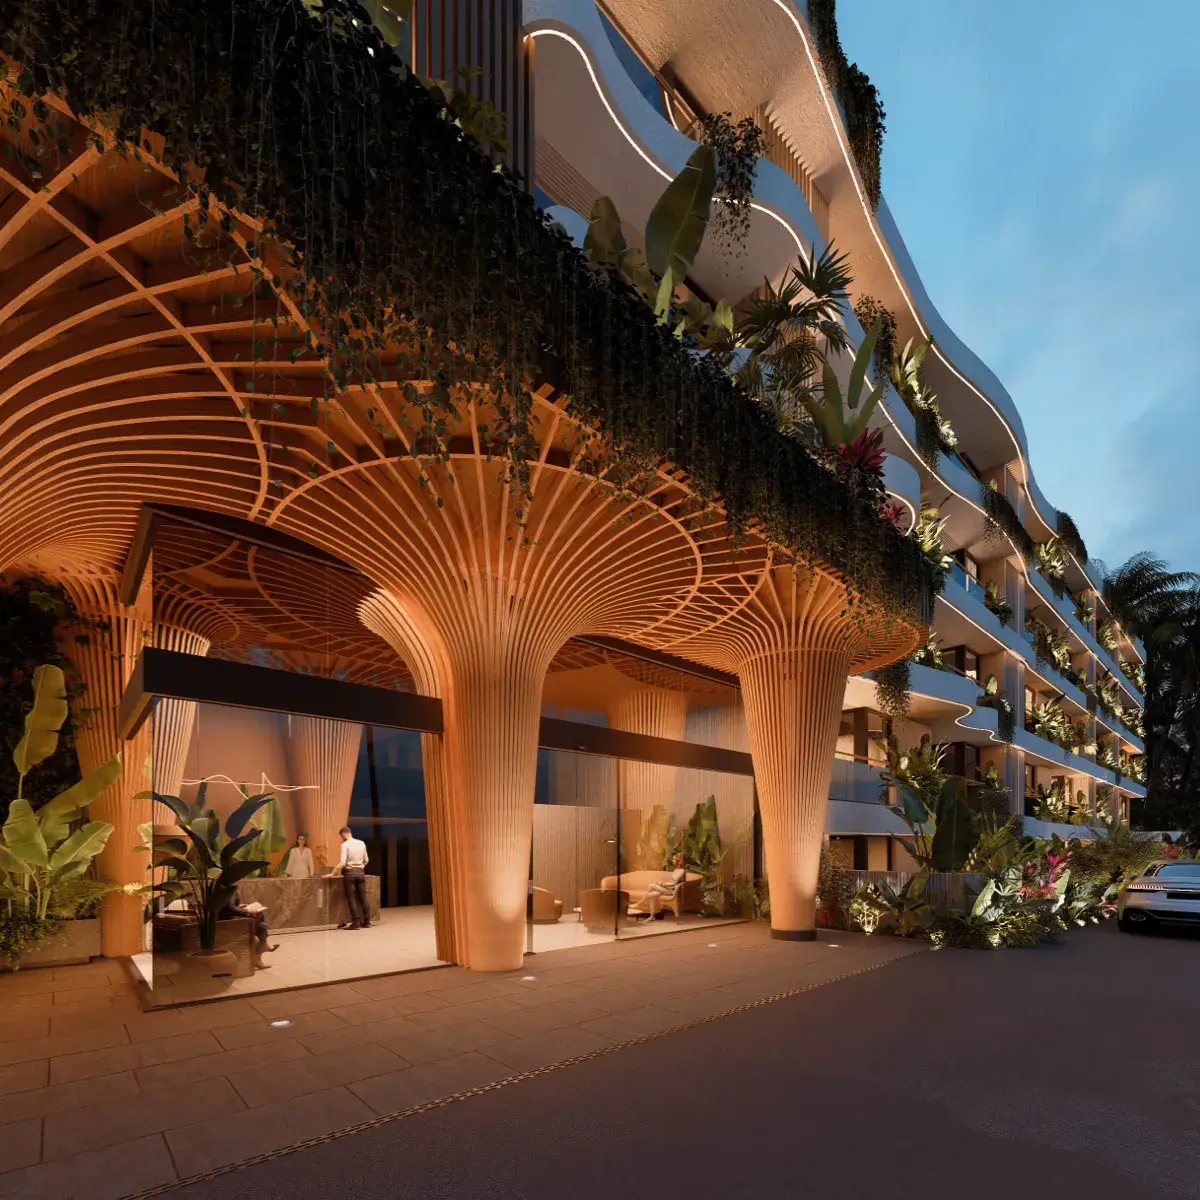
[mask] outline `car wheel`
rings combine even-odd
[[[1118,929],[1122,932],[1129,933],[1137,932],[1138,926],[1126,918],[1122,917],[1117,920]]]

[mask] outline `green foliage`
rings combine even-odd
[[[985,607],[996,616],[1002,625],[1010,625],[1014,615],[1014,608],[1007,600],[1006,595],[1000,593],[998,582],[990,581],[985,584],[984,597]]]
[[[916,664],[925,666],[938,670],[948,670],[939,642],[932,628],[927,636],[925,643],[913,653],[911,661]]]
[[[860,172],[871,208],[877,208],[881,195],[881,158],[886,114],[877,90],[857,64],[850,64],[841,46],[836,21],[836,0],[808,0],[807,15],[821,63],[829,83],[841,105],[851,151]]]
[[[29,686],[34,670],[41,664],[59,666],[66,674],[68,695],[80,692],[78,682],[72,683],[70,663],[60,648],[63,633],[79,623],[74,609],[62,588],[31,577],[9,582],[0,576],[0,709],[0,823],[4,818],[9,800],[17,794],[18,778],[12,753],[24,733],[24,724],[31,698]],[[57,794],[78,778],[79,768],[74,747],[74,723],[70,715],[60,729],[56,752],[40,764],[38,772],[23,782],[23,794],[36,804]]]
[[[993,708],[998,713],[997,732],[1003,742],[1011,743],[1015,735],[1015,714],[1009,701],[999,694],[999,684],[995,674],[989,674],[986,678],[976,702],[977,707]],[[989,770],[996,772],[995,764],[989,764]]]
[[[740,257],[744,250],[750,227],[751,204],[758,161],[764,149],[764,132],[752,118],[744,117],[735,124],[730,112],[702,116],[700,120],[701,140],[715,151],[717,156],[716,189],[717,207],[712,229],[717,246],[727,256]]]
[[[1101,646],[1114,656],[1118,650],[1118,627],[1113,619],[1107,619],[1098,626],[1096,636]]]
[[[943,591],[953,560],[944,547],[944,531],[949,519],[942,516],[938,507],[926,505],[922,508],[912,534],[930,566],[935,595]]]
[[[865,883],[851,903],[849,912],[852,925],[866,933],[888,932],[904,938],[924,936],[934,919],[934,909],[927,901],[924,894],[929,874],[927,870],[912,876],[898,891],[884,881]]]
[[[735,912],[756,920],[768,920],[770,916],[770,900],[768,883],[763,879],[753,880],[741,875],[735,876],[729,887],[729,902]]]
[[[846,446],[864,433],[883,393],[884,384],[869,385],[866,381],[866,374],[880,328],[878,323],[869,331],[855,354],[845,395],[830,362],[826,361],[823,367],[822,395],[819,399],[810,392],[800,393],[798,397],[819,436],[820,444],[827,447]]]
[[[892,363],[891,374],[893,385],[912,413],[916,424],[918,453],[930,471],[936,473],[941,453],[951,455],[957,451],[958,439],[950,422],[942,417],[935,394],[922,381],[920,375],[921,366],[932,344],[932,338],[915,343],[911,338]]]
[[[1086,594],[1082,593],[1074,599],[1074,614],[1077,620],[1085,627],[1089,627],[1091,622],[1095,615],[1095,607],[1087,600]]]
[[[157,839],[152,850],[152,866],[166,877],[142,890],[148,894],[173,899],[185,898],[197,920],[201,949],[212,950],[215,946],[216,928],[220,912],[232,902],[238,883],[270,867],[266,858],[244,858],[240,852],[261,839],[262,829],[250,827],[252,817],[274,797],[265,793],[245,798],[225,822],[223,831],[216,811],[205,804],[206,794],[202,783],[194,806],[177,797],[158,793],[140,793],[138,799],[151,799],[169,809],[184,836]]]
[[[25,718],[23,735],[11,754],[17,773],[16,799],[11,800],[0,836],[0,914],[6,958],[14,969],[19,964],[21,949],[29,940],[40,941],[55,920],[77,916],[79,909],[113,888],[110,884],[84,878],[114,829],[112,823],[85,820],[87,806],[116,781],[122,771],[118,757],[71,785],[36,809],[23,795],[25,776],[55,755],[60,730],[68,715],[65,677],[59,665],[42,664],[32,673],[33,702]]]
[[[1026,562],[1032,561],[1035,552],[1033,540],[1020,521],[1014,508],[1007,498],[999,489],[994,481],[989,481],[983,492],[983,503],[985,519],[990,532],[994,535],[1002,535],[1008,539]]]
[[[888,741],[888,765],[880,775],[884,788],[881,798],[886,805],[889,799],[889,788],[895,788],[898,802],[892,809],[910,828],[911,838],[900,843],[925,871],[957,871],[962,869],[978,839],[977,823],[968,800],[965,781],[947,777],[943,769],[946,745],[933,743],[929,735],[924,735],[917,747],[901,752],[894,736]]]
[[[1123,887],[1138,878],[1151,863],[1161,856],[1161,846],[1158,840],[1133,832],[1123,823],[1116,823],[1104,837],[1073,844],[1071,863],[1073,877],[1081,882],[1096,884],[1105,887],[1112,885]]]
[[[894,315],[872,296],[864,295],[854,304],[853,311],[864,332],[878,324],[879,332],[875,345],[872,373],[875,380],[879,381],[890,377],[897,353],[896,338],[897,325]]]
[[[11,970],[18,971],[23,955],[39,948],[52,939],[61,927],[61,921],[52,917],[39,917],[34,911],[14,910],[6,915],[0,912],[0,956]]]
[[[910,662],[907,658],[874,670],[876,687],[876,701],[881,713],[894,719],[903,719],[907,714],[909,706]]]
[[[1034,563],[1049,583],[1056,596],[1062,598],[1066,593],[1064,577],[1068,562],[1067,549],[1056,535],[1044,543],[1036,544],[1034,548]]]
[[[1075,738],[1074,727],[1061,706],[1065,696],[1059,695],[1034,704],[1031,715],[1032,717],[1033,733],[1066,749],[1071,749]]]
[[[769,418],[733,386],[719,364],[696,356],[650,318],[639,296],[605,273],[598,273],[541,215],[521,184],[494,162],[399,63],[348,0],[326,0],[315,17],[297,0],[228,0],[217,6],[142,0],[64,7],[49,0],[14,0],[0,12],[0,49],[16,67],[24,106],[51,90],[83,117],[102,119],[118,151],[153,154],[182,181],[183,199],[195,201],[187,229],[217,266],[249,271],[306,315],[305,350],[321,367],[312,407],[367,405],[380,378],[381,352],[407,348],[390,377],[440,381],[400,414],[421,423],[438,453],[465,394],[483,384],[498,400],[486,437],[505,462],[518,498],[529,496],[532,383],[546,378],[570,398],[572,415],[601,433],[597,450],[633,463],[668,460],[686,474],[701,498],[720,499],[736,536],[753,520],[782,548],[841,570],[860,593],[920,619],[928,611],[930,578],[914,546],[801,447],[777,435]],[[27,158],[38,179],[51,178],[61,160],[50,106],[36,105],[47,135]],[[264,237],[247,246],[233,238],[234,210],[263,226]],[[281,248],[279,269],[262,257],[268,245]]]
[[[735,370],[733,379],[769,413],[780,432],[809,444],[813,441],[803,400],[819,394],[822,373],[828,354],[846,351],[850,344],[841,320],[851,281],[847,255],[838,252],[832,241],[818,255],[815,246],[798,258],[777,289],[764,279],[762,294],[750,303],[736,328],[736,343],[750,351],[745,361]]]
[[[1068,513],[1058,510],[1056,514],[1056,528],[1058,536],[1066,550],[1073,556],[1081,566],[1086,565],[1088,558],[1087,548],[1077,527]]]
[[[669,869],[675,854],[682,853],[687,871],[701,875],[701,912],[718,915],[724,911],[727,894],[724,860],[732,849],[742,841],[748,831],[748,827],[740,831],[730,845],[724,846],[720,835],[715,796],[711,795],[705,800],[698,803],[687,825],[680,831],[675,830],[673,816],[668,823],[665,852],[661,861],[661,869]]]
[[[477,96],[473,88],[474,82],[485,74],[481,68],[460,65],[455,82],[421,77],[421,83],[435,94],[444,106],[443,114],[462,130],[483,153],[500,160],[511,151],[511,143],[508,138],[507,115],[490,101]]]

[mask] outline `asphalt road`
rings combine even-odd
[[[295,1200],[299,1197],[401,1197],[405,1200],[615,1200],[842,1199],[1051,1197],[1055,1200],[1200,1197],[1200,937],[1122,936],[1111,923],[1074,934],[1063,944],[1020,952],[931,952],[840,983],[253,1167],[174,1193],[195,1200]]]

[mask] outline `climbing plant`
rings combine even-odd
[[[881,157],[886,115],[879,93],[864,71],[849,62],[841,46],[837,25],[836,0],[808,0],[808,20],[826,77],[841,104],[851,150],[863,181],[872,210],[877,208],[881,195]]]
[[[700,118],[701,141],[715,150],[717,157],[717,178],[716,197],[718,201],[711,224],[711,230],[718,249],[727,257],[739,257],[744,251],[750,225],[751,203],[758,162],[764,147],[764,132],[751,117],[744,117],[735,123],[730,112],[706,115]]]

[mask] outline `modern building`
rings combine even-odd
[[[1131,777],[1141,696],[1098,639],[1100,596],[1082,552],[1070,556],[1061,584],[1033,566],[1015,522],[1034,543],[1070,528],[1040,496],[1015,407],[995,377],[944,326],[925,295],[883,202],[872,208],[802,8],[775,1],[417,0],[395,52],[421,74],[446,78],[457,64],[487,73],[472,86],[508,116],[510,183],[438,116],[430,121],[415,85],[382,62],[387,51],[364,30],[318,33],[299,0],[252,5],[236,31],[186,14],[152,54],[169,56],[172,37],[202,48],[187,59],[188,103],[208,105],[205,143],[175,139],[150,81],[133,73],[115,83],[66,59],[47,79],[47,110],[28,104],[0,135],[13,152],[0,164],[0,570],[63,584],[82,619],[69,648],[86,688],[77,748],[85,769],[122,753],[124,774],[92,807],[115,826],[100,871],[123,887],[104,906],[104,953],[132,957],[155,1004],[455,962],[481,970],[511,970],[529,953],[691,928],[740,913],[739,888],[770,881],[771,927],[782,939],[814,937],[814,895],[822,844],[846,865],[903,866],[888,812],[877,802],[886,735],[952,743],[954,770],[974,782],[994,762],[1021,812],[1026,794],[1060,779],[1112,813],[1141,791]],[[956,561],[951,582],[930,609],[929,572],[918,547],[869,511],[684,346],[659,332],[630,296],[591,272],[541,219],[521,187],[577,241],[597,196],[614,200],[632,246],[664,184],[684,167],[706,111],[751,116],[764,125],[749,231],[740,256],[705,244],[685,285],[694,295],[740,303],[831,239],[852,256],[856,299],[869,295],[895,315],[900,340],[933,334],[927,380],[959,437],[932,469],[918,451],[917,419],[890,391],[885,416],[888,488],[915,518],[923,503],[938,500]],[[280,869],[301,832],[319,868],[312,879],[248,878],[241,900],[259,899],[283,936],[266,974],[252,968],[245,928],[227,924],[234,979],[189,975],[187,922],[161,912],[144,928],[145,826],[158,841],[180,831],[146,792],[203,800],[224,816],[250,793],[273,795],[260,843]],[[261,166],[260,141],[228,123],[237,57],[263,53],[254,11],[296,24],[270,80],[257,79],[245,102],[283,127],[292,116],[278,81],[304,78],[300,96],[352,82],[349,120],[303,128],[283,167]],[[375,922],[352,938],[338,929],[338,883],[320,878],[348,824],[370,852]],[[934,631],[947,669],[913,665],[908,719],[882,717],[871,672],[912,654]],[[1045,738],[1037,704],[1060,694],[1062,709],[1105,749],[1073,754]],[[667,907],[648,890],[679,844],[704,864]],[[88,112],[150,119],[156,134],[133,156]],[[987,675],[1016,711],[1016,729],[978,701]],[[329,138],[343,151],[348,186],[328,202]],[[1027,615],[1067,642],[1071,679],[1052,665],[1059,641],[1026,631]],[[985,605],[983,587],[993,580],[1014,612],[1006,624]],[[255,177],[238,193],[219,190],[227,161]],[[79,54],[101,53],[110,30],[91,31]],[[204,39],[231,38],[232,56],[203,53]],[[1116,654],[1137,663],[1142,650],[1117,634]],[[993,481],[1016,520],[999,525]],[[37,58],[36,37],[4,44]],[[297,186],[274,210],[278,178]]]
[[[889,839],[890,816],[877,805],[889,734],[905,749],[927,734],[950,747],[946,769],[976,784],[993,768],[1009,795],[1010,811],[1028,817],[1030,831],[1058,823],[1034,818],[1087,808],[1097,823],[1129,815],[1129,801],[1143,796],[1140,674],[1145,649],[1116,626],[1105,609],[1099,578],[1069,517],[1048,502],[1033,474],[1019,409],[1000,381],[948,327],[927,294],[883,197],[871,201],[871,163],[859,164],[829,59],[837,53],[832,4],[784,0],[737,0],[699,5],[682,0],[525,0],[525,28],[535,47],[535,174],[539,197],[570,229],[582,228],[563,208],[586,217],[597,195],[611,195],[632,237],[667,179],[686,163],[700,117],[720,113],[752,118],[764,133],[746,252],[730,263],[712,246],[697,260],[694,283],[701,295],[743,302],[765,279],[776,285],[795,256],[833,243],[850,256],[855,310],[866,300],[894,317],[897,343],[933,338],[921,375],[956,434],[956,450],[925,451],[916,415],[891,386],[883,403],[888,488],[913,514],[930,504],[945,518],[944,543],[953,557],[950,580],[937,601],[931,633],[941,656],[924,654],[911,666],[909,719],[894,723],[882,714],[871,677],[848,680],[831,790],[827,829],[838,861],[867,869],[903,865],[904,853]],[[999,708],[980,704],[988,677],[1015,717],[1011,733]],[[1039,565],[1038,547],[1049,542],[1062,561],[1058,579]],[[852,313],[846,320],[856,344],[864,333]]]

